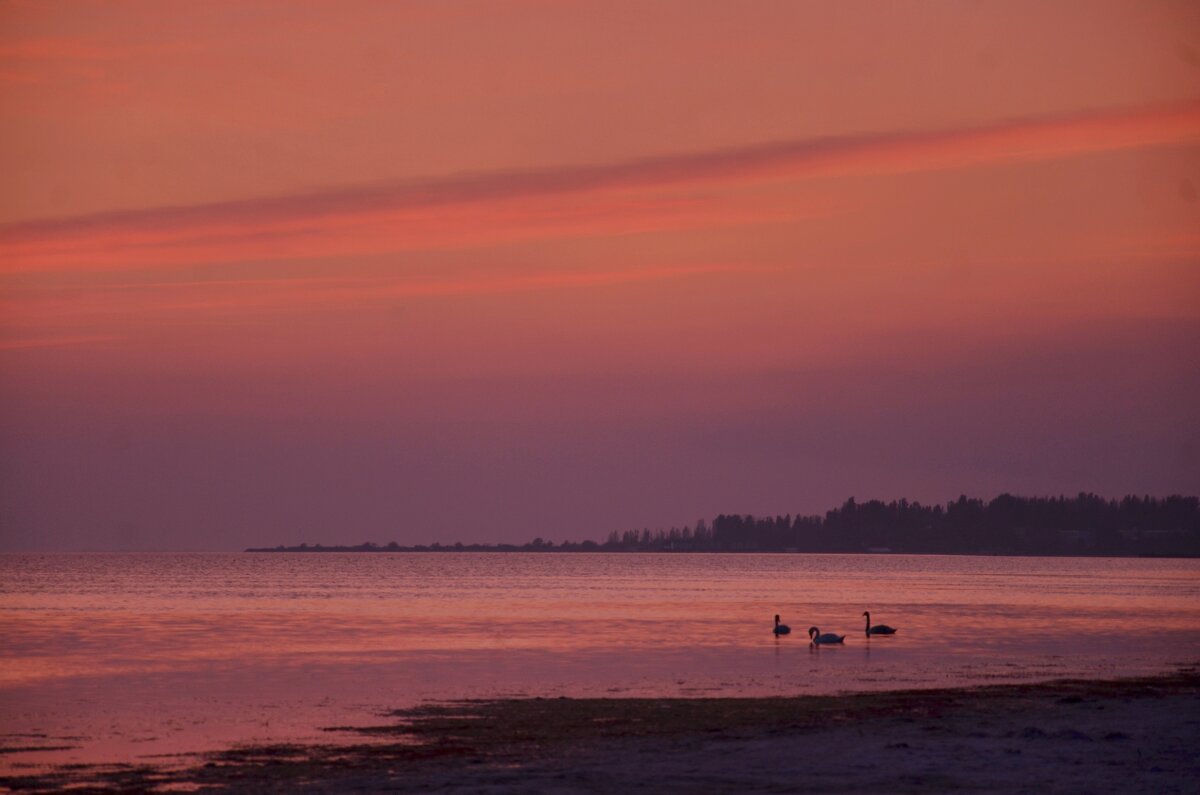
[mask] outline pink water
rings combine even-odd
[[[67,745],[63,750],[0,753],[0,770],[74,762],[139,761],[249,741],[336,740],[321,726],[377,724],[386,710],[427,700],[504,695],[695,696],[794,694],[1155,673],[1200,661],[1200,560],[815,555],[379,554],[105,555],[0,555],[0,749]],[[844,647],[811,649],[804,632],[811,625],[848,635]],[[862,610],[900,630],[894,637],[864,637]],[[778,640],[770,630],[777,611],[794,631]]]

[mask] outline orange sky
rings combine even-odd
[[[681,525],[718,512],[818,512],[851,496],[945,500],[961,493],[1196,492],[1200,460],[1200,254],[1200,8],[1190,3],[723,4],[719,3],[14,3],[0,7],[0,387],[0,548],[228,548],[280,542],[502,540],[601,537],[611,529]]]

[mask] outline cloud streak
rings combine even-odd
[[[901,173],[1070,157],[1084,154],[1200,141],[1200,101],[1171,105],[1018,120],[978,127],[918,132],[896,132],[787,141],[706,152],[661,156],[608,164],[456,175],[430,179],[365,185],[299,194],[186,206],[175,206],[26,221],[0,226],[0,260],[8,271],[84,268],[115,268],[152,262],[164,265],[259,258],[353,255],[442,247],[465,247],[548,236],[599,234],[780,220],[796,210],[721,198],[669,195],[681,189],[724,189],[824,176]]]
[[[84,346],[115,342],[124,338],[111,335],[87,335],[81,336],[46,337],[7,339],[0,339],[0,351],[14,351],[32,349]]]
[[[629,285],[726,274],[772,273],[772,267],[737,263],[698,263],[685,265],[654,265],[631,268],[578,271],[540,270],[495,275],[465,274],[454,277],[430,279],[398,278],[393,279],[316,277],[116,284],[105,287],[72,288],[24,293],[20,299],[0,300],[0,314],[22,329],[78,325],[85,329],[98,322],[105,328],[180,318],[257,317],[285,312],[358,310],[390,305],[396,300],[502,294]],[[38,347],[108,341],[116,337],[76,335],[72,337],[0,340],[0,349]]]
[[[742,198],[588,194],[552,197],[533,196],[503,201],[477,201],[434,207],[374,208],[361,211],[313,216],[304,213],[274,219],[256,218],[250,215],[203,224],[129,226],[122,229],[95,228],[94,234],[67,236],[0,246],[15,272],[70,270],[105,271],[135,268],[161,269],[176,265],[229,262],[339,258],[418,250],[463,249],[533,239],[639,233],[759,223],[810,216],[826,211],[818,208]]]

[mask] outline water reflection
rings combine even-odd
[[[0,556],[0,714],[9,730],[86,734],[107,749],[180,748],[186,743],[312,732],[318,724],[361,721],[363,713],[425,699],[504,695],[744,695],[817,692],[1154,672],[1200,658],[1200,561],[1179,560],[791,555],[440,554],[357,554]],[[811,647],[801,627],[847,635],[844,647]],[[900,629],[896,636],[864,636],[863,610]],[[779,638],[771,631],[778,612],[795,631]]]

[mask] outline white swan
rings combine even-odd
[[[814,645],[835,644],[843,644],[845,636],[831,633],[821,634],[818,628],[814,626],[809,628],[810,643]]]
[[[862,615],[866,617],[866,627],[865,631],[867,636],[874,635],[888,635],[895,634],[897,630],[895,628],[885,625],[871,625],[870,615],[869,611],[865,611]]]
[[[777,613],[774,618],[775,620],[775,624],[773,632],[776,636],[790,634],[790,627],[780,623],[780,617]]]

